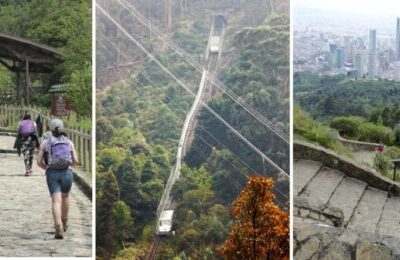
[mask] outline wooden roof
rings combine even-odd
[[[56,49],[46,45],[33,42],[27,39],[9,35],[4,33],[0,33],[0,63],[13,72],[25,72],[25,62],[29,60],[29,70],[33,73],[50,73],[54,70],[54,66],[61,63],[61,54]]]

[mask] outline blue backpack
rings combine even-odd
[[[48,152],[48,164],[49,168],[54,169],[66,169],[70,166],[72,165],[72,147],[70,141],[67,137],[63,136],[58,137],[50,136],[47,142],[48,142],[47,145],[46,152]]]

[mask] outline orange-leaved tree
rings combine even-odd
[[[236,198],[232,205],[232,214],[236,220],[232,227],[228,238],[218,249],[218,253],[225,257],[225,259],[247,259],[251,260],[266,259],[289,259],[289,229],[289,214],[274,204],[275,196],[273,192],[274,185],[274,181],[268,178],[258,177],[249,177],[248,182],[238,198]]]

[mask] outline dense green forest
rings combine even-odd
[[[389,161],[400,158],[400,102],[400,82],[384,80],[372,80],[366,79],[356,80],[343,76],[321,76],[304,73],[295,74],[294,86],[295,97],[297,105],[294,111],[294,131],[297,139],[305,139],[344,154],[351,156],[351,152],[341,145],[337,138],[337,133],[346,138],[360,141],[385,144],[386,148],[383,153],[376,155],[372,166],[383,174],[388,175],[393,166]]]
[[[132,78],[112,85],[97,94],[97,207],[97,253],[99,257],[133,258],[145,255],[153,238],[157,206],[174,161],[178,141],[185,116],[194,99],[156,66],[155,62],[145,62]],[[274,171],[267,167],[256,154],[247,148],[209,113],[202,110],[192,146],[185,160],[188,164],[183,166],[180,178],[173,188],[173,196],[177,204],[174,223],[176,235],[164,240],[158,252],[158,259],[200,259],[219,259],[216,248],[227,239],[231,222],[230,205],[243,188],[249,175],[274,175]],[[289,127],[289,101],[283,86],[289,72],[289,18],[284,15],[274,15],[257,27],[243,29],[234,35],[232,47],[237,54],[232,62],[222,67],[221,80],[258,111],[287,132]],[[219,93],[208,103],[211,107],[287,171],[289,167],[288,147],[226,97]],[[205,22],[176,23],[172,38],[177,44],[191,53],[196,58],[200,58],[206,48],[209,29]],[[194,73],[194,69],[170,51],[159,51],[156,56],[192,89],[196,90],[200,81],[200,75]],[[280,198],[282,208],[286,207],[284,198]],[[260,53],[267,55],[268,59],[260,58]]]
[[[0,32],[29,39],[33,41],[48,45],[57,49],[62,55],[62,63],[58,65],[53,75],[42,75],[32,78],[34,85],[65,83],[68,83],[68,96],[75,110],[79,116],[90,117],[91,115],[92,82],[91,78],[92,36],[92,14],[91,1],[87,0],[66,1],[52,0],[39,0],[35,1],[25,0],[17,1],[0,1],[0,15],[1,19],[0,28]],[[7,88],[14,87],[9,84],[15,82],[14,76],[2,68],[0,71],[0,89],[3,93]],[[33,102],[34,104],[48,107],[50,103],[50,96],[46,94],[39,96],[35,96]],[[43,87],[51,87],[49,85]]]
[[[378,111],[384,109],[390,109],[390,106],[398,106],[400,98],[400,82],[385,80],[378,80],[362,79],[356,80],[342,75],[334,76],[320,76],[312,74],[302,73],[296,73],[294,76],[294,97],[297,103],[314,117],[320,119],[330,119],[335,116],[344,116],[351,115],[367,117],[374,111]],[[393,118],[392,121],[398,121],[399,118]],[[391,115],[387,114],[386,116],[396,116],[395,114]]]

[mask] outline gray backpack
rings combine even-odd
[[[68,138],[64,136],[57,137],[51,136],[48,139],[47,147],[46,150],[48,154],[48,164],[49,168],[56,169],[66,169],[70,166],[72,165],[72,147],[70,142]]]

